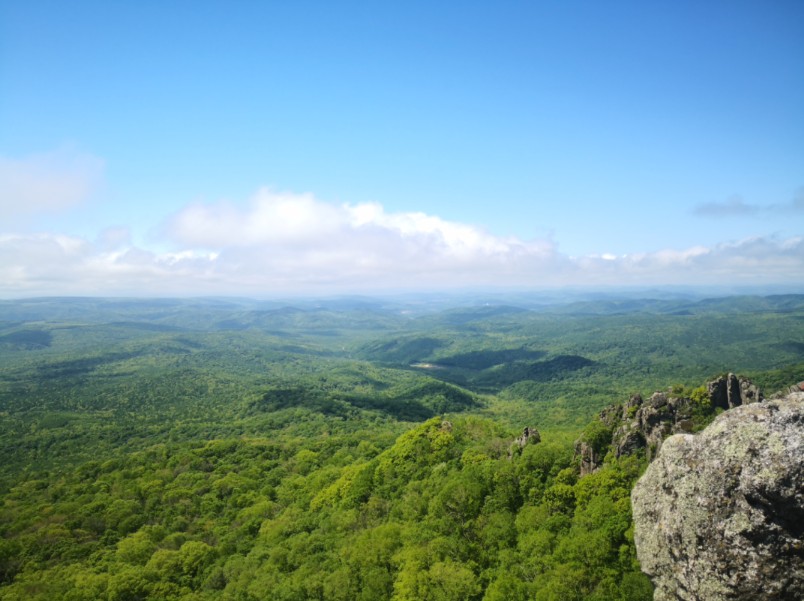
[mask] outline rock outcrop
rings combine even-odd
[[[665,439],[672,434],[692,432],[694,424],[693,418],[696,400],[669,391],[653,393],[646,402],[640,395],[634,395],[624,404],[607,408],[600,413],[599,418],[612,432],[610,448],[618,458],[644,449],[648,460],[652,460],[661,448]],[[764,400],[761,391],[747,379],[730,373],[707,384],[704,402],[712,409],[726,409]],[[582,438],[575,444],[576,455],[580,455],[581,475],[593,472],[601,465],[606,452],[598,452]]]
[[[632,491],[632,500],[637,551],[643,571],[655,582],[655,601],[684,600],[776,601],[804,599],[804,393],[796,392],[783,399],[737,407],[718,416],[707,428],[697,435],[679,434],[665,440],[660,452]]]
[[[729,373],[727,377],[722,377],[707,384],[707,391],[713,408],[729,409],[761,400],[761,394],[758,388],[745,378],[739,378],[733,374]]]
[[[512,458],[516,454],[521,453],[522,449],[529,444],[536,444],[542,441],[539,431],[534,427],[525,427],[523,430],[523,434],[515,439],[509,450],[509,458]]]

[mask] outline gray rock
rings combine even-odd
[[[713,408],[717,408],[728,409],[750,403],[762,401],[763,399],[760,389],[745,378],[735,376],[732,372],[727,375],[712,381],[707,384],[707,391]]]
[[[525,427],[523,430],[523,434],[515,439],[509,450],[509,458],[513,458],[514,454],[521,453],[522,449],[529,444],[538,444],[541,440],[540,434],[535,427]]]
[[[645,448],[647,444],[643,433],[637,429],[629,429],[615,433],[615,438],[617,442],[616,455],[618,458],[625,455],[630,455],[635,453],[639,450]]]
[[[581,440],[575,441],[575,455],[580,458],[580,476],[584,476],[595,472],[602,464],[602,458],[597,455],[591,445]]]
[[[758,600],[775,601],[804,599],[804,393],[794,393],[783,399],[743,405],[725,412],[699,435],[677,434],[664,441],[661,451],[634,488],[632,495],[636,547],[643,571],[650,576],[656,586],[654,601],[738,601]]]
[[[648,460],[652,461],[662,446],[666,438],[672,434],[692,431],[695,425],[693,420],[694,402],[689,398],[675,395],[671,390],[666,392],[656,391],[645,401],[636,393],[625,404],[610,406],[600,412],[598,419],[612,430],[611,447],[617,458],[644,450]],[[758,387],[745,378],[730,373],[706,384],[711,408],[728,409],[732,407],[764,400]],[[579,458],[581,477],[601,468],[606,452],[597,452],[581,440],[575,443],[575,454]]]
[[[668,402],[667,395],[662,392],[656,392],[649,398],[649,404],[653,407],[658,409],[665,406]]]

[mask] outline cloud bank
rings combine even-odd
[[[95,241],[61,234],[0,234],[0,295],[7,297],[74,294],[156,296],[227,295],[264,296],[492,287],[529,289],[557,286],[652,285],[753,285],[797,282],[804,271],[804,238],[755,237],[714,245],[617,256],[608,254],[573,257],[560,252],[552,241],[497,237],[473,225],[448,221],[422,212],[391,213],[376,203],[351,205],[322,202],[311,195],[279,193],[263,188],[243,208],[232,203],[196,204],[186,206],[163,223],[163,244],[172,250],[158,252],[132,244],[127,230],[119,228],[103,231]]]

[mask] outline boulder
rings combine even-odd
[[[725,412],[698,435],[677,434],[665,440],[660,451],[632,492],[636,548],[643,570],[655,584],[655,601],[686,600],[775,601],[804,599],[804,393],[798,392],[781,399],[742,405]],[[730,381],[725,380],[726,402],[737,400],[728,393]],[[747,391],[738,384],[741,403]]]

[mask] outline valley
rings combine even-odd
[[[475,297],[454,301],[421,298],[266,301],[227,298],[134,300],[130,299],[52,298],[0,301],[0,517],[0,599],[173,599],[180,600],[423,599],[651,599],[653,591],[634,554],[628,494],[647,461],[643,455],[609,459],[599,471],[581,478],[573,444],[603,407],[658,390],[690,390],[725,372],[740,373],[769,394],[804,379],[804,295],[699,299],[595,299],[564,303],[523,298],[499,304]],[[512,444],[525,427],[537,428],[541,440],[514,451]]]

